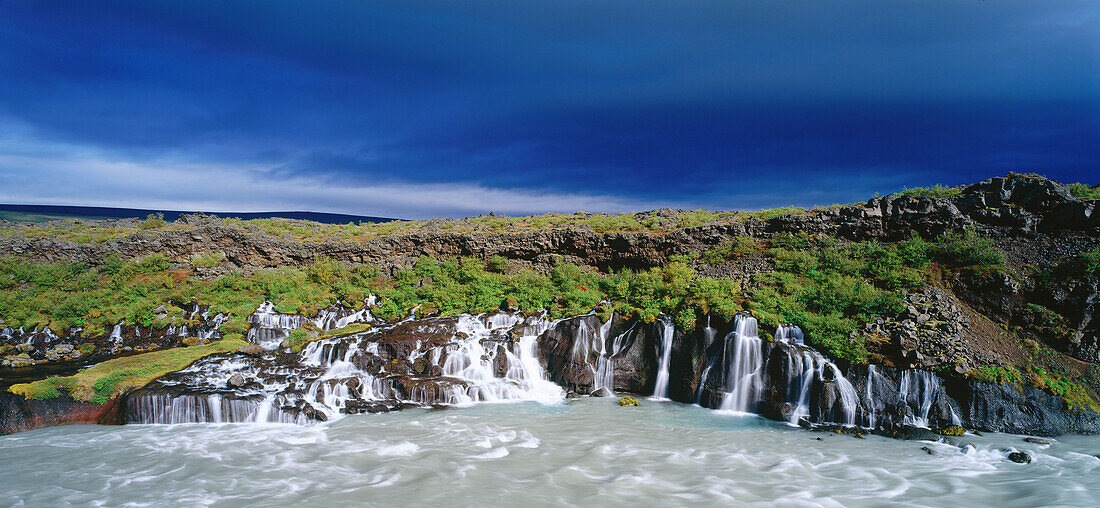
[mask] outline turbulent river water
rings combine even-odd
[[[959,438],[977,446],[966,453],[952,445],[809,432],[767,419],[645,399],[640,407],[619,407],[615,400],[591,398],[546,405],[530,402],[351,416],[332,422],[307,425],[265,424],[203,424],[52,427],[0,437],[0,506],[288,506],[308,504],[394,506],[726,505],[849,506],[899,504],[913,506],[1096,506],[1100,493],[1100,437],[1064,436],[1048,446],[1025,443],[1021,436],[989,434]],[[1027,465],[1007,461],[1002,450],[1010,447],[1030,452],[1035,460]]]

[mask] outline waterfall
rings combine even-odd
[[[126,419],[127,423],[147,424],[212,423],[243,422],[252,421],[257,405],[253,399],[227,399],[219,394],[194,394],[172,395],[161,393],[153,393],[129,397],[126,403]]]
[[[593,392],[602,388],[606,388],[609,390],[614,390],[614,371],[613,358],[623,352],[625,343],[629,335],[637,324],[637,321],[631,328],[616,336],[612,341],[612,346],[610,351],[601,348],[597,358],[594,378],[593,383]],[[610,318],[605,324],[600,327],[599,337],[606,337],[609,333],[612,321]],[[601,346],[605,344],[606,340],[600,340]]]
[[[832,369],[835,385],[840,397],[841,407],[844,417],[844,422],[839,422],[849,426],[856,426],[856,417],[859,406],[857,393],[852,385],[841,373],[838,367],[830,361],[825,365]]]
[[[810,408],[809,404],[812,393],[825,387],[830,386],[835,389],[839,406],[839,418],[832,422],[847,425],[855,425],[859,407],[859,397],[854,387],[843,375],[837,365],[816,351],[804,345],[791,344],[787,347],[787,403],[791,409],[787,418],[790,423],[795,424],[802,418],[810,415]],[[821,414],[821,419],[833,418],[829,414]]]
[[[116,347],[121,347],[123,343],[122,332],[122,324],[121,322],[113,326],[112,332],[109,339]]]
[[[907,369],[900,374],[899,391],[899,397],[912,411],[912,416],[906,415],[902,423],[921,427],[928,427],[930,410],[942,390],[942,380],[932,372]]]
[[[657,351],[659,360],[658,373],[656,379],[653,398],[668,399],[669,393],[669,370],[673,339],[675,330],[673,321],[666,317],[661,318],[661,334],[657,343]]]
[[[763,387],[762,364],[763,366],[762,342],[757,333],[757,320],[745,312],[736,317],[734,330],[726,336],[725,342],[728,377],[726,386],[728,391],[718,409],[746,412],[753,411],[762,394]]]
[[[876,424],[875,411],[875,406],[873,394],[873,388],[875,377],[877,376],[876,367],[873,363],[868,366],[868,373],[865,385],[865,398],[867,414],[867,427],[874,428]]]
[[[696,403],[701,405],[702,399],[702,395],[705,384],[710,371],[714,365],[716,359],[712,358],[702,372],[696,391]],[[707,323],[703,331],[704,341],[704,350],[708,349],[713,342],[717,334],[717,330],[712,327],[709,313],[707,316]]]
[[[266,301],[257,308],[255,312],[248,317],[248,321],[251,325],[247,335],[247,341],[260,345],[266,349],[277,349],[284,338],[288,336],[290,332],[310,322],[320,329],[325,331],[341,328],[355,322],[370,322],[375,321],[368,309],[375,299],[371,294],[366,300],[364,309],[354,312],[337,304],[321,311],[315,319],[296,314],[287,314],[276,312],[274,302]],[[219,320],[216,315],[214,330],[227,318]]]
[[[804,337],[803,332],[800,327],[790,324],[782,324],[778,326],[774,337],[777,342],[788,342],[794,344],[804,344]]]
[[[804,350],[799,354],[788,354],[788,401],[793,403],[793,409],[789,418],[790,423],[797,424],[802,417],[809,415],[809,409],[808,402],[817,367],[817,361],[820,357],[816,352]]]

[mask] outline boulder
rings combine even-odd
[[[227,381],[227,387],[237,389],[244,387],[247,382],[241,373],[237,372],[232,375]]]
[[[246,345],[248,346],[243,346],[237,349],[238,353],[244,354],[256,357],[263,355],[264,351],[263,347],[256,345]]]

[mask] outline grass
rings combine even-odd
[[[963,186],[959,186],[949,187],[938,184],[928,187],[924,187],[906,188],[897,194],[904,196],[924,197],[935,198],[951,197],[960,194]]]
[[[28,399],[40,400],[58,397],[65,391],[75,400],[102,404],[128,391],[142,387],[160,376],[183,369],[197,360],[213,354],[230,352],[249,343],[238,339],[226,339],[205,345],[168,349],[109,360],[83,370],[73,375],[62,377],[55,376],[30,383],[12,385],[9,389],[12,393],[22,395]]]
[[[191,260],[191,266],[195,268],[211,268],[222,264],[226,259],[226,255],[221,252],[208,252],[195,255]]]

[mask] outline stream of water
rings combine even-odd
[[[959,438],[977,446],[966,453],[952,445],[809,432],[754,416],[730,415],[684,404],[644,401],[641,407],[619,407],[614,399],[591,398],[548,404],[529,402],[478,405],[437,411],[411,410],[396,413],[349,416],[334,422],[303,425],[271,424],[202,424],[52,427],[0,437],[0,506],[301,506],[316,502],[332,506],[506,506],[616,505],[861,506],[899,503],[908,506],[1095,506],[1100,492],[1100,437],[1065,436],[1048,445],[1026,444],[1021,436],[989,434]],[[1007,461],[1002,450],[1009,447],[1029,452],[1035,460],[1029,465]]]

